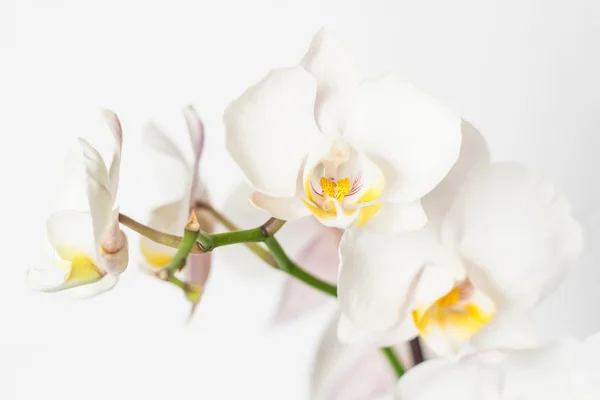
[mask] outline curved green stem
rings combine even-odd
[[[325,293],[335,297],[337,296],[337,287],[326,282],[310,274],[301,268],[290,259],[284,251],[277,240],[273,237],[264,240],[266,244],[278,265],[279,269],[298,279],[312,287]]]
[[[170,261],[164,268],[170,274],[174,273],[185,265],[187,259],[199,236],[199,231],[194,231],[186,229],[183,237],[179,245],[178,249],[176,253]]]
[[[186,230],[183,238],[175,235],[170,235],[157,231],[138,222],[122,214],[119,215],[119,221],[130,228],[153,241],[178,249],[177,253],[166,269],[171,272],[181,267],[190,253],[202,253],[209,252],[219,247],[240,243],[246,244],[255,254],[272,266],[290,275],[312,287],[326,294],[337,297],[337,287],[322,280],[308,273],[290,259],[274,236],[286,221],[272,218],[260,227],[246,230],[240,230],[225,217],[210,206],[205,204],[200,204],[196,206],[209,211],[227,228],[234,231],[223,233],[211,234],[201,231],[193,232]],[[397,376],[401,377],[405,371],[392,347],[386,347],[381,349]],[[168,273],[167,280],[187,292],[187,285],[174,277],[172,273]],[[270,252],[259,246],[260,241],[266,245]]]
[[[210,250],[214,250],[215,248],[239,243],[255,243],[264,241],[264,237],[261,228],[258,228],[221,233],[219,233],[210,235],[212,243],[205,243],[200,238],[199,241],[203,247],[213,244]]]
[[[211,215],[230,232],[235,232],[240,231],[239,227],[208,203],[200,202],[196,203],[196,210],[203,210],[207,212]],[[259,243],[247,242],[243,242],[247,248],[264,261],[271,266],[276,268],[277,266],[271,254]]]

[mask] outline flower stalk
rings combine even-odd
[[[196,215],[195,210],[192,210],[190,218],[185,228],[184,235],[180,242],[176,253],[164,269],[168,274],[170,276],[185,266],[187,258],[194,247],[195,246],[200,234],[200,225],[198,222]]]
[[[124,214],[120,213],[119,216],[119,222],[141,235],[157,243],[173,248],[178,248],[182,240],[182,237],[161,232],[143,224],[131,218]],[[189,253],[200,254],[206,253],[206,251],[200,247],[199,243],[195,243]]]
[[[229,231],[232,232],[240,231],[240,228],[208,203],[204,202],[196,202],[196,210],[203,210],[208,212],[222,225]],[[257,256],[270,266],[277,268],[277,265],[270,252],[263,247],[260,243],[250,242],[245,242],[244,245]]]
[[[265,240],[265,243],[271,252],[277,263],[279,269],[288,274],[322,292],[332,296],[337,297],[337,287],[319,279],[308,273],[292,261],[287,255],[279,243],[273,236]]]
[[[177,253],[165,269],[164,279],[174,284],[184,290],[188,299],[189,286],[175,277],[174,272],[184,266],[187,256],[192,253],[200,254],[212,251],[219,247],[242,243],[246,245],[258,256],[272,266],[288,274],[314,288],[333,297],[337,297],[337,287],[322,280],[308,273],[290,259],[274,236],[287,221],[271,218],[259,227],[251,229],[212,234],[202,231],[198,225],[196,230],[192,220],[195,216],[195,212],[192,212],[192,217],[186,228],[183,237],[163,233],[146,226],[122,214],[119,215],[119,221],[124,225],[155,242],[178,249]],[[403,375],[404,370],[397,356],[392,348],[387,347],[381,349],[398,378]],[[210,211],[221,224],[228,228],[237,228],[233,223],[209,205],[202,203],[197,203],[196,208]],[[264,243],[270,251],[260,247],[259,243]]]

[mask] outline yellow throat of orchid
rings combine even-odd
[[[470,281],[466,280],[458,284],[451,290],[432,304],[425,307],[419,307],[412,311],[412,318],[421,336],[426,340],[431,335],[437,332],[446,335],[452,335],[455,340],[466,341],[492,319],[495,313],[495,306],[493,302],[481,293],[476,291]]]
[[[359,228],[378,212],[381,206],[377,201],[383,192],[384,184],[384,176],[380,169],[368,159],[364,157],[355,158],[352,152],[340,145],[341,148],[333,146],[321,162],[313,167],[305,177],[304,184],[305,197],[303,201],[306,207],[320,220],[325,223],[329,220],[332,226],[345,227],[354,220]]]
[[[324,177],[320,177],[320,185],[322,189],[325,196],[329,198],[335,199],[339,202],[341,202],[346,194],[350,191],[350,181],[348,177],[335,181],[328,179]]]
[[[64,282],[76,282],[89,281],[101,278],[104,274],[99,270],[94,261],[87,255],[84,252],[77,249],[62,247],[60,247],[55,249],[61,259],[58,263],[58,267],[66,272],[64,278]]]

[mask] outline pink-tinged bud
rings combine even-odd
[[[102,244],[100,250],[100,261],[107,273],[114,275],[119,275],[125,271],[128,265],[128,239],[119,226],[117,221],[110,229],[105,240]]]

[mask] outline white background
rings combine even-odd
[[[90,110],[99,104],[119,113],[126,131],[120,209],[142,220],[154,194],[139,148],[141,126],[153,117],[183,142],[186,132],[178,108],[191,102],[198,108],[208,130],[208,146],[202,169],[218,206],[242,177],[223,149],[222,111],[231,100],[273,68],[296,63],[304,53],[312,35],[323,25],[336,33],[353,52],[366,76],[399,68],[419,86],[438,97],[487,135],[495,160],[521,160],[556,182],[567,194],[587,231],[587,249],[575,272],[537,313],[542,332],[550,338],[568,334],[584,335],[600,328],[600,271],[597,266],[600,238],[600,157],[600,57],[600,3],[593,0],[493,0],[416,1],[384,0],[366,2],[334,1],[170,1],[163,4],[104,0],[96,3],[64,0],[0,0],[0,161],[1,165],[0,368],[0,399],[163,399],[204,398],[306,399],[313,351],[333,306],[295,324],[273,330],[268,325],[281,276],[263,268],[248,255],[232,263],[217,257],[210,285],[197,316],[186,326],[187,306],[180,292],[145,276],[137,269],[137,236],[130,235],[133,256],[130,268],[113,293],[88,301],[74,303],[27,291],[25,277],[26,268],[47,262],[43,251],[45,221],[60,194],[56,185],[65,152],[90,125]]]

